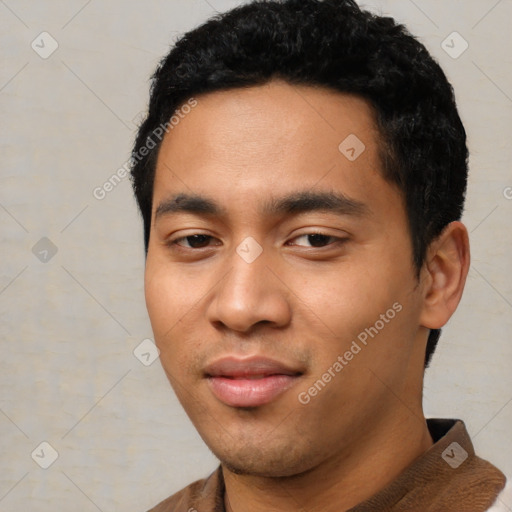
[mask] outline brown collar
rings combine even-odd
[[[408,467],[389,485],[364,502],[352,508],[349,512],[371,512],[375,511],[412,512],[483,512],[489,508],[505,485],[505,475],[491,464],[475,455],[473,446],[464,424],[461,420],[429,419],[427,424],[435,444]]]
[[[435,444],[408,467],[390,484],[367,500],[352,508],[348,512],[483,512],[490,507],[505,484],[505,475],[491,464],[475,455],[474,449],[464,424],[461,420],[429,419],[427,424]],[[149,512],[225,512],[224,503],[225,486],[221,466],[206,479],[195,482],[163,502]]]

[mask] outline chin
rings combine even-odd
[[[235,450],[231,449],[228,453],[225,449],[221,450],[212,450],[224,467],[234,474],[271,478],[288,477],[303,473],[311,469],[315,466],[314,456],[306,450],[302,451],[296,446],[292,447],[288,446],[267,446],[263,448],[257,445],[247,446]]]

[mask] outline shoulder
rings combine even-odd
[[[510,512],[512,505],[512,483],[508,477],[505,487],[497,497],[493,505],[489,508],[487,512]]]
[[[197,488],[201,488],[204,483],[204,480],[198,480],[171,496],[161,502],[147,512],[188,512],[187,504],[191,502],[194,496],[197,492]]]
[[[147,512],[197,512],[196,509],[206,512],[215,512],[219,503],[223,497],[224,491],[222,473],[220,467],[207,478],[198,480],[189,485],[166,499]]]

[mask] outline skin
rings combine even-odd
[[[323,89],[274,81],[262,86],[212,93],[197,97],[198,103],[165,138],[159,153],[154,186],[152,221],[145,276],[147,307],[163,367],[183,407],[207,445],[221,461],[226,484],[226,509],[236,512],[303,510],[325,512],[347,510],[379,491],[433,444],[422,411],[423,362],[429,329],[443,327],[458,305],[469,267],[468,232],[460,222],[452,222],[430,248],[418,281],[401,191],[382,178],[373,111],[364,99]],[[302,375],[273,402],[254,408],[229,407],[213,395],[204,376],[204,366],[225,355],[269,357],[301,370]],[[363,205],[358,212],[311,211],[271,214],[262,211],[269,198],[280,198],[294,192],[329,192],[343,195]],[[398,302],[403,308],[305,405],[298,400],[350,347],[354,340]],[[204,195],[225,210],[221,215],[185,212],[156,213],[158,207],[178,193]],[[352,133],[366,145],[361,155],[352,162],[339,150],[338,145]],[[235,250],[249,236],[262,247],[262,254],[249,264]],[[307,234],[327,234],[315,243]]]

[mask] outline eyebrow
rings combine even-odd
[[[268,215],[290,215],[318,211],[330,212],[344,216],[348,215],[361,216],[369,212],[366,204],[340,193],[325,192],[300,191],[278,198],[272,198],[264,202],[262,213]],[[180,193],[164,200],[157,206],[155,213],[155,222],[159,217],[179,213],[188,213],[209,216],[227,216],[227,210],[210,198],[195,194]]]

